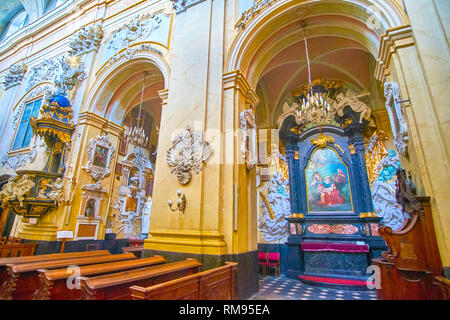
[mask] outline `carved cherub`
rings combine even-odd
[[[24,174],[26,175],[20,176],[18,181],[13,187],[13,196],[16,196],[19,201],[21,207],[22,206],[23,206],[24,195],[28,193],[35,185],[34,181],[29,180],[28,175]]]
[[[62,179],[61,178],[57,178],[55,181],[49,184],[46,185],[53,189],[49,192],[48,197],[53,200],[57,202],[58,202],[59,206],[63,200],[63,188],[64,184]]]
[[[4,187],[2,191],[0,191],[0,198],[2,202],[3,202],[9,199],[13,199],[15,198],[14,194],[13,189],[16,183],[13,177],[9,178],[8,182]]]
[[[373,125],[373,121],[371,119],[371,109],[363,102],[358,100],[358,99],[371,94],[365,90],[358,94],[349,89],[344,96],[344,93],[339,93],[336,97],[335,101],[332,102],[331,106],[337,113],[341,118],[343,115],[343,110],[346,105],[350,106],[353,111],[360,113],[360,118],[359,123],[362,123],[362,120],[365,119],[370,122],[371,127]]]

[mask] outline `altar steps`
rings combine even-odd
[[[300,275],[299,278],[301,282],[310,285],[314,285],[324,287],[330,287],[338,289],[351,290],[355,290],[359,291],[370,290],[367,286],[367,281],[364,279],[353,279],[332,277],[326,276]]]

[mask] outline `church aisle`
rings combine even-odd
[[[377,300],[377,295],[375,291],[354,291],[313,286],[306,285],[294,279],[287,278],[284,276],[277,277],[271,276],[260,277],[259,283],[260,287],[258,293],[251,297],[250,300]]]

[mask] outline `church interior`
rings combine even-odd
[[[449,138],[450,1],[444,0],[8,0],[0,2],[0,300],[450,300],[450,287]]]

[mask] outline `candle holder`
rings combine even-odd
[[[185,196],[179,188],[177,191],[178,200],[177,198],[176,203],[176,207],[174,208],[172,207],[174,203],[173,202],[173,201],[169,199],[168,202],[169,207],[171,210],[172,211],[176,211],[178,210],[184,212],[186,205],[186,200]]]

